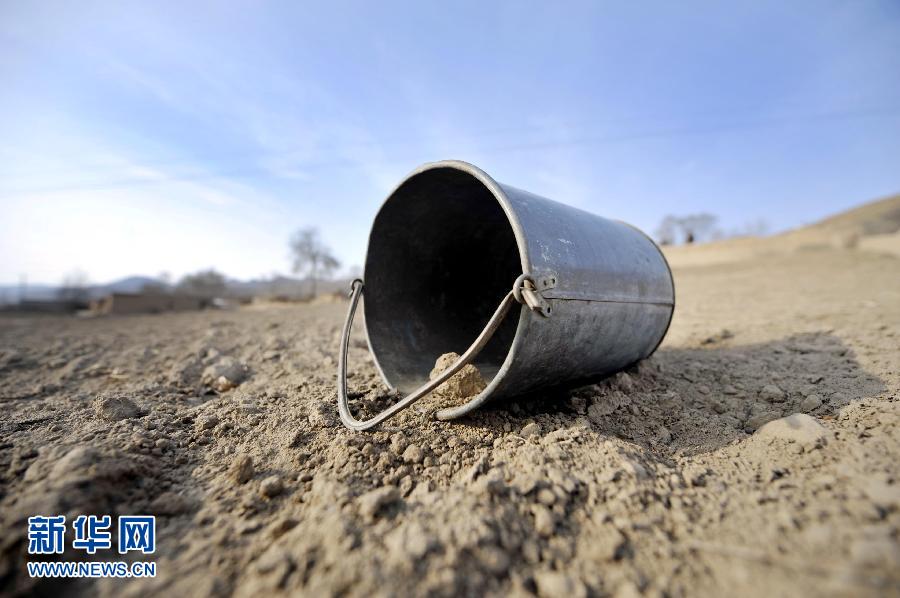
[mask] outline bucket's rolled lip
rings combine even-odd
[[[530,268],[530,259],[523,229],[518,218],[501,186],[488,174],[473,164],[459,160],[444,160],[423,164],[414,170],[392,189],[380,207],[376,217],[399,189],[412,178],[431,170],[450,168],[464,172],[474,177],[488,189],[500,205],[506,215],[514,234],[520,257],[522,272],[528,272]],[[464,404],[439,410],[436,414],[438,420],[449,420],[458,418],[470,412],[486,402],[508,372],[516,354],[525,328],[528,324],[529,312],[520,308],[516,334],[502,366],[485,389],[479,394]],[[390,388],[394,388],[384,372],[372,347],[367,330],[366,338],[370,354],[381,377]],[[371,245],[371,230],[366,249]],[[513,317],[515,311],[511,310],[507,317]],[[368,265],[368,254],[364,263]],[[515,279],[509,281],[511,287]],[[498,303],[503,297],[497,297]]]

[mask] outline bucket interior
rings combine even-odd
[[[472,174],[450,167],[424,171],[408,179],[389,197],[375,219],[370,237],[365,268],[365,323],[371,347],[388,384],[407,394],[427,381],[437,357],[448,352],[463,353],[477,337],[522,270],[519,252],[512,226],[498,201],[487,187]],[[514,305],[494,336],[474,362],[489,384],[507,357],[516,332],[519,311]]]

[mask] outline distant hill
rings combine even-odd
[[[664,247],[664,252],[672,268],[734,262],[763,255],[826,247],[864,250],[900,256],[900,193],[873,201],[829,217],[815,223],[768,237],[740,237],[703,244]]]
[[[157,278],[143,276],[130,276],[102,285],[94,285],[90,287],[91,296],[100,296],[115,292],[120,293],[136,293],[148,285],[157,285],[166,288],[171,286]]]
[[[900,193],[859,206],[827,218],[809,226],[800,228],[793,232],[809,231],[835,233],[856,234],[860,237],[896,233],[900,228]]]

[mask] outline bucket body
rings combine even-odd
[[[545,316],[523,306],[512,310],[475,362],[488,384],[484,391],[466,403],[437,412],[441,420],[462,416],[488,400],[513,397],[552,387],[594,382],[651,355],[664,338],[674,311],[674,286],[669,266],[656,244],[638,229],[497,182],[475,166],[455,160],[426,164],[412,173],[389,196],[376,217],[370,234],[365,267],[366,295],[364,310],[368,343],[382,377],[390,387],[406,394],[426,382],[438,356],[467,349],[519,274],[528,273],[549,307]]]

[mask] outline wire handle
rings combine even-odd
[[[516,280],[511,291],[506,294],[482,331],[472,344],[454,363],[435,378],[422,385],[400,401],[367,420],[358,420],[350,413],[347,383],[347,359],[351,327],[364,285],[362,279],[356,279],[351,283],[350,304],[342,332],[338,363],[337,382],[338,390],[337,394],[339,414],[342,422],[347,428],[357,431],[369,430],[420,399],[442,384],[475,358],[494,335],[514,302],[519,302],[546,317],[549,313],[546,302],[535,289],[534,281],[528,274],[522,274]]]

